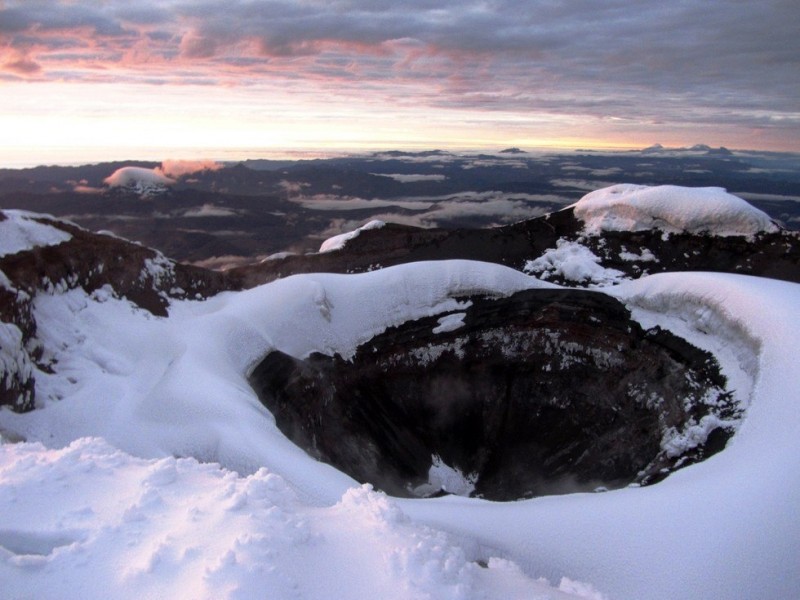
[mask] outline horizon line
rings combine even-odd
[[[519,150],[521,154],[534,154],[543,153],[566,154],[585,152],[629,153],[642,152],[655,146],[661,146],[660,150],[648,155],[657,156],[659,152],[668,152],[690,151],[692,147],[705,144],[701,143],[677,146],[663,146],[657,143],[646,146],[629,144],[597,145],[589,143],[580,148],[573,144],[554,145],[542,144],[526,144],[460,146],[399,143],[395,145],[331,146],[288,146],[284,148],[268,147],[220,147],[210,148],[178,147],[145,147],[93,146],[81,148],[66,145],[26,148],[27,152],[20,153],[20,147],[0,148],[0,169],[20,170],[41,167],[72,167],[115,162],[201,161],[205,160],[223,163],[233,163],[251,160],[319,160],[364,155],[377,155],[392,152],[420,153],[437,151],[458,156],[478,153],[503,154],[505,150]],[[800,153],[792,150],[771,150],[707,145],[712,150],[725,149],[735,153],[782,154],[796,155]],[[68,152],[76,154],[73,160],[64,155]],[[19,153],[25,157],[11,158]]]

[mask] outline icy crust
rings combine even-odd
[[[70,240],[72,236],[67,232],[52,226],[39,222],[35,219],[44,215],[18,210],[2,210],[0,215],[4,215],[5,219],[0,219],[0,257],[23,251],[28,251],[40,246],[47,246],[56,245]],[[1,278],[6,280],[5,276]]]
[[[598,235],[603,231],[635,231],[658,229],[668,233],[679,233],[683,232],[695,234],[707,233],[720,236],[751,236],[761,232],[776,232],[778,228],[765,213],[757,209],[742,199],[719,187],[693,188],[674,186],[647,186],[631,184],[620,184],[589,192],[574,205],[574,215],[585,223],[584,232],[591,235]]]
[[[459,469],[446,464],[440,456],[434,454],[431,458],[431,465],[428,476],[428,482],[419,486],[413,490],[414,494],[420,497],[425,497],[441,491],[456,495],[468,497],[475,491],[475,485],[479,476],[475,473],[465,474]]]
[[[385,226],[385,222],[378,220],[373,220],[355,230],[332,237],[324,241],[321,245],[319,251],[321,253],[331,252],[342,249],[348,241],[358,236],[362,231],[381,228]]]

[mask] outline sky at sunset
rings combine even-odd
[[[508,146],[574,148],[639,148],[658,142],[670,147],[703,143],[737,148],[800,151],[800,4],[797,0],[545,1],[317,0],[135,1],[0,0],[0,166],[129,158],[180,158],[245,156],[296,150],[327,151],[402,148],[501,149]]]

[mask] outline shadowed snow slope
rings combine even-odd
[[[36,372],[39,409],[23,415],[0,410],[0,430],[26,437],[32,443],[0,446],[0,579],[9,597],[149,597],[251,598],[273,589],[275,597],[510,598],[602,597],[573,579],[590,582],[611,599],[738,598],[791,598],[800,590],[796,561],[800,551],[800,476],[797,471],[800,379],[795,363],[800,351],[800,285],[722,274],[662,274],[620,284],[612,291],[647,328],[656,323],[715,353],[749,411],[726,450],[653,486],[498,504],[475,499],[393,500],[356,485],[351,478],[307,456],[282,435],[246,381],[252,367],[273,348],[298,358],[317,352],[351,357],[358,345],[390,327],[410,320],[464,310],[459,298],[476,294],[503,295],[547,284],[501,266],[462,261],[411,264],[359,275],[306,275],[287,278],[245,292],[221,294],[204,302],[172,301],[169,318],[156,317],[101,290],[90,295],[80,289],[38,296],[34,301],[38,334],[54,372]],[[562,593],[531,578],[542,577],[561,584]],[[219,462],[237,474],[195,460]]]

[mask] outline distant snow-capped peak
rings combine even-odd
[[[153,169],[141,167],[122,167],[105,179],[104,183],[111,188],[122,188],[143,196],[158,194],[164,192],[172,185],[177,182],[163,174],[159,168]]]

